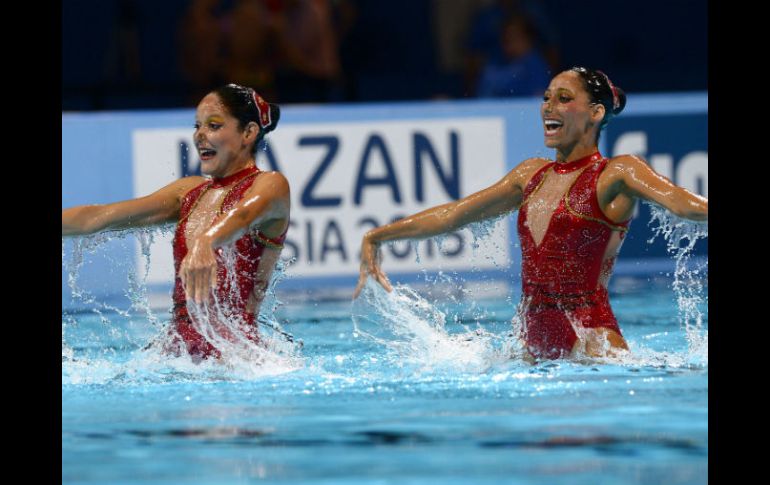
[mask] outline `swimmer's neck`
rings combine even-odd
[[[590,156],[599,151],[596,143],[585,144],[577,143],[571,146],[556,149],[556,157],[555,161],[558,163],[566,163]]]
[[[248,158],[245,158],[233,163],[229,164],[222,172],[214,174],[208,174],[214,179],[224,179],[233,175],[241,171],[251,167],[255,166],[255,159],[252,157]]]

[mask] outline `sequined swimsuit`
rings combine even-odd
[[[538,357],[555,358],[568,355],[578,338],[573,324],[578,327],[611,329],[620,334],[620,330],[610,306],[607,290],[600,282],[601,270],[610,271],[614,257],[605,264],[604,259],[612,233],[618,231],[623,239],[630,221],[616,224],[603,214],[597,199],[597,180],[609,161],[598,153],[564,164],[550,163],[541,168],[531,179],[524,191],[524,199],[518,216],[518,229],[522,246],[523,336],[530,353]],[[553,214],[539,247],[535,242],[527,224],[528,204],[532,196],[542,185],[550,170],[566,173],[585,167],[562,198]]]
[[[261,173],[256,167],[250,167],[229,176],[205,182],[188,192],[183,199],[180,211],[180,221],[177,226],[173,244],[175,279],[173,295],[172,327],[183,342],[189,354],[202,358],[220,356],[220,351],[195,328],[187,309],[185,291],[179,276],[180,265],[188,250],[185,233],[188,218],[203,195],[207,190],[231,186],[223,200],[218,215],[226,212],[238,203],[255,178]],[[233,244],[235,254],[234,263],[235,277],[229,277],[221,248],[216,250],[217,266],[217,284],[215,292],[218,311],[231,323],[236,323],[245,337],[254,342],[258,341],[257,328],[254,314],[246,309],[247,303],[258,282],[256,278],[261,258],[265,247],[281,250],[286,236],[286,230],[279,238],[269,239],[257,231],[247,233]],[[217,321],[217,317],[212,316],[210,324],[219,337],[233,339],[228,327]]]

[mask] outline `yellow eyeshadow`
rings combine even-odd
[[[212,116],[207,119],[207,122],[222,123],[224,123],[224,118],[222,118],[218,116]]]
[[[570,97],[574,97],[573,93],[570,91],[564,88],[558,88],[560,89],[556,89],[556,91],[555,95],[566,95]],[[548,96],[553,94],[549,91],[546,91],[544,95],[544,96]]]

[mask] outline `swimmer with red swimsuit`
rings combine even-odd
[[[518,223],[522,252],[523,319],[526,323],[524,340],[528,343],[530,353],[552,358],[570,354],[577,340],[574,324],[587,328],[606,328],[620,335],[620,330],[610,307],[607,290],[599,281],[603,271],[611,270],[612,258],[609,267],[604,263],[606,251],[615,232],[622,239],[630,222],[616,223],[606,217],[597,203],[596,182],[609,161],[597,153],[564,164],[550,163],[537,171],[525,188],[519,212]],[[568,174],[577,171],[581,172],[567,191],[554,212],[541,241],[537,243],[530,232],[528,222],[528,203],[550,173]]]
[[[175,279],[170,333],[195,360],[211,357],[219,358],[222,354],[210,340],[246,338],[252,342],[258,342],[256,318],[263,295],[281,251],[288,228],[290,207],[288,182],[280,173],[259,171],[254,163],[257,147],[266,134],[275,129],[280,116],[279,106],[267,103],[251,88],[230,84],[209,93],[197,106],[194,139],[201,161],[201,173],[209,177],[191,176],[177,180],[146,197],[104,205],[79,206],[62,211],[62,236],[83,235],[106,231],[154,226],[177,222],[174,244]],[[189,305],[208,310],[209,322],[193,322]],[[203,323],[210,323],[205,333],[199,331]],[[224,258],[230,247],[235,257]],[[232,335],[234,327],[243,335]],[[211,329],[218,334],[205,336]]]
[[[260,276],[259,270],[265,250],[280,254],[289,226],[276,238],[268,238],[256,230],[241,237],[233,245],[236,254],[232,268],[235,278],[229,278],[227,267],[223,257],[221,248],[216,251],[217,266],[216,283],[213,300],[227,319],[238,323],[244,336],[253,342],[257,343],[255,312],[249,303],[255,299],[261,300],[263,292],[269,282]],[[173,329],[185,344],[189,354],[202,357],[220,357],[220,351],[196,329],[187,309],[186,294],[179,272],[182,262],[187,254],[186,234],[187,220],[202,196],[211,189],[227,189],[218,213],[221,214],[232,209],[243,197],[246,191],[257,176],[263,174],[254,165],[226,177],[205,182],[189,192],[183,199],[180,214],[180,221],[177,226],[173,243],[173,249],[175,268],[175,282],[173,294]],[[228,334],[227,326],[217,321],[219,334]]]
[[[674,184],[654,171],[639,157],[627,155],[605,158],[598,151],[599,133],[612,117],[620,113],[625,106],[626,96],[603,72],[577,67],[559,74],[550,81],[541,106],[545,145],[556,150],[555,160],[532,158],[525,160],[494,185],[458,200],[429,209],[367,232],[362,242],[360,279],[354,294],[355,299],[370,275],[389,292],[393,288],[380,266],[379,246],[386,241],[426,238],[457,230],[471,223],[492,219],[519,209],[518,228],[522,251],[522,337],[529,357],[549,359],[563,357],[606,356],[628,348],[610,306],[607,289],[613,266],[638,200],[645,200],[661,206],[679,217],[699,221],[708,221],[708,200]]]

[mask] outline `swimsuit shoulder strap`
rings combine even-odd
[[[245,176],[231,187],[223,199],[220,208],[220,213],[224,212],[228,208],[241,199],[246,190],[250,187],[253,181],[262,171],[257,170]]]
[[[586,168],[577,178],[566,192],[564,198],[565,205],[568,211],[575,215],[584,219],[591,220],[602,224],[614,231],[627,232],[630,220],[620,223],[616,223],[609,219],[601,209],[598,200],[598,193],[597,186],[599,177],[606,167],[609,160],[606,157],[596,163]]]
[[[211,185],[211,181],[205,181],[187,192],[184,196],[181,204],[179,221],[180,223],[186,219],[202,196]]]
[[[527,184],[524,191],[523,196],[523,200],[521,205],[524,206],[532,194],[537,191],[545,180],[548,170],[552,167],[555,162],[549,162],[539,169],[535,173],[531,178]]]

